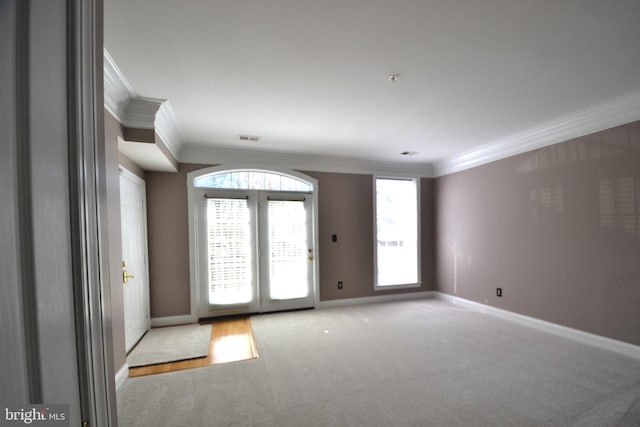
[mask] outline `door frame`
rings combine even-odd
[[[144,267],[143,276],[144,282],[143,286],[144,290],[144,301],[146,313],[146,328],[145,332],[150,329],[150,300],[149,277],[148,246],[147,204],[146,195],[146,181],[135,174],[120,164],[119,169],[119,178],[127,179],[136,185],[140,186],[142,190],[143,206],[142,221],[143,225],[143,243],[142,241]],[[124,305],[125,294],[123,289],[123,309],[125,332],[125,349],[128,353],[135,345],[135,343],[128,349],[126,345],[127,324],[126,317],[126,309]],[[122,189],[120,187],[120,196],[122,201]],[[126,261],[124,258],[124,252],[122,252],[122,261]],[[124,246],[124,239],[122,239],[121,246]],[[137,343],[144,333],[136,340]],[[122,225],[122,212],[120,215]],[[121,210],[122,208],[122,202],[121,203]]]
[[[305,194],[312,198],[311,214],[312,222],[312,240],[314,249],[313,270],[313,308],[317,308],[319,304],[319,263],[318,210],[318,181],[312,177],[293,170],[283,169],[269,166],[252,164],[236,165],[214,166],[196,170],[187,174],[187,181],[189,240],[190,286],[191,313],[189,317],[192,322],[196,322],[200,317],[200,311],[201,293],[198,287],[201,273],[199,269],[200,245],[199,236],[197,236],[198,223],[201,219],[196,199],[203,189],[194,186],[194,180],[199,177],[213,173],[244,169],[266,171],[291,176],[310,183],[313,187],[313,192]]]

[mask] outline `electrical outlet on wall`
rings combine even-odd
[[[338,281],[337,286],[338,289],[343,289],[343,281]]]
[[[500,287],[496,288],[496,293],[497,297],[502,297],[502,288],[498,288]]]

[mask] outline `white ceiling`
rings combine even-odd
[[[105,47],[135,91],[141,96],[169,99],[185,146],[209,146],[310,155],[332,155],[377,161],[435,163],[559,118],[640,90],[640,0],[321,0],[105,0]],[[239,141],[239,134],[259,135],[260,142]],[[400,76],[394,84],[386,78],[394,72]],[[414,156],[400,156],[405,150],[419,152]]]

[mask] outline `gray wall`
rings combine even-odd
[[[537,150],[443,177],[436,180],[437,289],[443,292],[588,332],[640,345],[640,121]],[[503,298],[496,298],[496,287],[503,287]]]
[[[317,179],[319,188],[319,215],[320,299],[324,301],[345,298],[354,298],[393,293],[417,292],[435,289],[434,278],[433,212],[434,180],[421,179],[423,285],[418,288],[379,292],[373,291],[373,183],[371,175],[310,172],[304,173]],[[188,314],[190,310],[189,269],[189,250],[187,200],[187,173],[207,166],[181,163],[178,173],[147,172],[147,189],[151,314],[152,318]],[[338,243],[332,243],[330,237],[334,233],[338,235]],[[337,289],[337,280],[345,282],[342,290]]]

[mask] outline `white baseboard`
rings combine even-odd
[[[177,316],[172,316],[152,318],[151,321],[151,327],[155,327],[174,326],[188,324],[196,323],[197,319],[191,315],[179,315]]]
[[[326,308],[343,306],[365,304],[377,303],[393,301],[434,298],[433,291],[424,291],[422,292],[412,292],[396,294],[389,294],[366,297],[322,301],[321,300],[316,308]]]
[[[435,291],[433,293],[433,298],[492,315],[530,327],[583,343],[591,345],[637,359],[640,359],[640,346],[593,334],[520,314],[450,295]]]
[[[124,383],[128,377],[129,373],[129,368],[127,363],[125,361],[125,363],[116,373],[115,378],[115,382],[116,390],[118,390]]]

